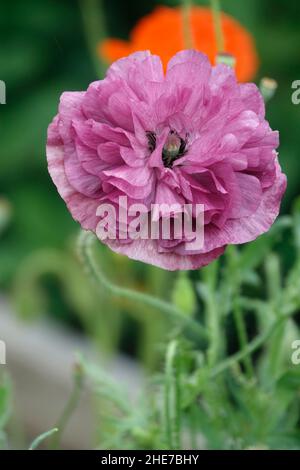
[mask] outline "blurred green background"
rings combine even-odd
[[[92,318],[95,304],[89,305],[90,299],[78,296],[74,301],[70,300],[82,280],[78,278],[70,282],[68,289],[59,277],[68,262],[72,265],[73,255],[66,254],[79,227],[72,220],[63,202],[60,198],[47,172],[45,148],[47,126],[56,113],[60,94],[66,90],[85,90],[90,82],[98,78],[94,62],[89,51],[82,20],[82,9],[89,5],[89,0],[78,2],[74,0],[20,0],[10,1],[2,0],[0,20],[0,79],[6,82],[7,90],[7,105],[0,105],[0,140],[1,144],[0,167],[0,198],[4,198],[11,204],[12,212],[11,222],[1,237],[0,250],[0,290],[11,290],[17,279],[21,285],[25,277],[29,283],[27,293],[29,297],[24,300],[24,287],[20,294],[23,311],[30,315],[32,311],[40,309],[44,297],[34,285],[34,277],[49,271],[43,282],[44,291],[55,293],[43,309],[81,328],[87,317]],[[250,30],[256,41],[261,63],[256,82],[263,76],[275,77],[279,85],[278,92],[268,106],[267,115],[272,127],[281,131],[280,159],[282,166],[288,177],[288,189],[283,204],[282,212],[288,212],[295,197],[300,191],[299,177],[300,167],[300,107],[291,103],[291,83],[300,77],[300,2],[296,0],[285,2],[281,0],[222,0],[222,9],[232,15]],[[99,38],[105,35],[126,38],[137,19],[149,12],[158,4],[179,5],[178,1],[130,0],[107,0],[102,2],[105,29],[98,32]],[[122,282],[140,289],[148,289],[163,295],[174,278],[155,268],[121,259],[105,250],[107,272]],[[135,349],[132,331],[135,327],[135,321],[127,319],[123,331],[121,341],[129,352]],[[112,306],[107,302],[105,316],[108,322],[120,322],[120,311],[126,310],[126,305]],[[65,254],[64,267],[55,261],[55,255],[59,257],[60,250]],[[147,329],[147,335],[160,334],[161,324],[156,331]],[[207,1],[194,1],[195,4],[206,5]],[[115,313],[108,319],[109,308]],[[35,292],[30,299],[30,286]],[[283,247],[288,258],[288,248]],[[31,285],[30,281],[30,268],[32,272]]]

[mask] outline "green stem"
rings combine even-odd
[[[280,261],[278,256],[274,253],[270,253],[266,260],[265,264],[266,280],[269,302],[271,306],[270,310],[275,318],[279,318],[281,309],[281,295],[282,291],[281,280]],[[284,338],[285,328],[285,324],[282,324],[280,329],[277,330],[270,341],[269,348],[269,369],[271,377],[275,377],[281,373],[282,359],[282,352],[283,344],[282,339]]]
[[[239,253],[237,249],[232,246],[228,252],[228,274],[230,282],[233,287],[232,298],[232,308],[234,320],[240,348],[240,350],[246,350],[248,343],[248,338],[244,315],[244,311],[242,310],[240,302],[241,292],[241,274],[239,266]],[[248,379],[254,378],[255,374],[251,356],[250,354],[244,357],[242,361],[245,369],[246,375]]]
[[[246,328],[243,315],[238,302],[237,297],[234,301],[233,309],[233,313],[234,317],[241,350],[245,350],[247,348],[248,340]],[[252,378],[254,375],[254,369],[251,358],[250,354],[243,357],[243,362],[246,372],[247,378]]]
[[[266,331],[259,335],[242,350],[234,354],[223,361],[211,370],[210,378],[214,378],[229,368],[235,365],[235,364],[251,354],[264,344],[281,326],[284,321],[285,321],[287,316],[283,316],[273,323],[270,328],[266,330]]]
[[[282,289],[281,284],[281,280],[280,261],[278,256],[271,252],[266,259],[265,264],[265,269],[267,289],[268,297],[271,304],[275,306],[278,302]],[[276,308],[275,311],[276,314]]]
[[[180,449],[181,418],[181,396],[180,373],[178,350],[178,342],[174,339],[169,345],[167,350],[166,359],[165,382],[165,397],[164,401],[165,413],[165,424],[166,442],[169,449],[176,450]]]
[[[221,343],[221,338],[220,321],[219,314],[213,293],[210,293],[207,305],[207,313],[209,329],[211,336],[210,346],[208,350],[208,361],[211,367],[217,362],[219,356]]]
[[[165,301],[152,296],[115,285],[106,278],[96,262],[95,261],[92,248],[96,238],[91,232],[81,232],[81,236],[79,237],[78,250],[83,263],[86,267],[89,273],[96,283],[101,285],[109,292],[113,295],[120,298],[124,298],[134,302],[138,302],[154,308],[181,323],[182,326],[186,326],[192,334],[196,333],[201,340],[206,341],[207,339],[207,332],[203,327],[191,318],[187,316],[171,303]]]
[[[105,17],[103,10],[102,0],[79,0],[83,23],[84,31],[86,39],[87,44],[94,67],[97,74],[100,78],[103,77],[106,71],[107,67],[105,63],[101,61],[100,57],[97,53],[97,47],[100,41],[106,38]]]
[[[215,33],[216,37],[217,49],[218,54],[224,53],[225,49],[224,38],[223,34],[222,23],[222,18],[221,14],[220,1],[218,0],[210,0],[212,12],[213,12],[213,17]]]
[[[175,445],[175,449],[179,450],[181,447],[181,370],[180,357],[177,353],[177,357],[174,358],[174,365],[175,395],[175,404],[174,409],[175,413],[174,420],[174,432],[173,430]]]
[[[183,28],[184,48],[187,49],[192,49],[194,46],[193,35],[191,21],[191,15],[192,1],[190,0],[182,0],[183,22]]]
[[[206,323],[210,337],[210,341],[207,356],[210,367],[214,366],[218,360],[222,346],[221,323],[220,325],[221,319],[216,296],[217,288],[217,279],[219,267],[219,262],[215,261],[203,271],[204,289],[204,295]]]
[[[191,450],[196,450],[197,448],[197,433],[198,431],[197,426],[196,407],[196,403],[194,403],[190,406],[189,413],[189,421],[190,427],[189,425],[190,431],[190,445]]]
[[[63,412],[57,423],[56,427],[58,430],[54,436],[52,442],[52,448],[56,450],[59,446],[61,439],[61,437],[73,413],[77,407],[80,397],[83,385],[83,377],[82,372],[79,368],[79,366],[75,366],[73,388],[71,394]]]
[[[36,450],[40,445],[42,443],[48,438],[52,436],[56,433],[58,432],[58,428],[54,428],[38,436],[31,444],[29,448],[29,450]]]
[[[272,337],[270,341],[269,350],[269,370],[270,376],[272,380],[278,377],[282,372],[283,359],[283,341],[285,334],[285,330],[286,324],[282,323],[280,327],[276,331]]]
[[[166,447],[171,449],[172,447],[172,441],[171,420],[170,400],[171,390],[171,385],[169,377],[168,369],[169,363],[168,356],[170,353],[170,345],[167,352],[166,365],[165,377],[164,398],[164,427]]]

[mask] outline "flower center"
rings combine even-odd
[[[186,141],[180,137],[176,131],[172,130],[169,133],[162,151],[162,160],[166,168],[172,168],[173,162],[185,154],[186,150]],[[156,133],[148,131],[147,133],[148,143],[149,150],[152,152],[156,149]]]
[[[172,130],[168,136],[162,152],[162,158],[165,168],[172,168],[174,161],[183,156],[186,150],[186,141],[181,138],[176,132]]]

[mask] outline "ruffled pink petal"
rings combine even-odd
[[[97,210],[100,204],[111,203],[117,212],[120,205],[125,209],[124,195],[129,204],[144,204],[142,212],[146,220],[153,215],[152,204],[162,205],[154,216],[158,220],[174,222],[184,213],[196,217],[198,204],[204,205],[204,246],[192,244],[197,237],[191,228],[176,239],[174,231],[167,240],[160,231],[157,240],[132,240],[130,235],[135,233],[132,216],[119,227],[116,240],[106,240],[107,245],[116,251],[136,259],[169,269],[196,269],[209,263],[222,254],[227,245],[244,243],[252,240],[268,230],[278,215],[286,181],[278,162],[276,150],[279,144],[279,133],[272,130],[265,118],[265,106],[258,88],[253,84],[239,84],[232,68],[223,65],[211,66],[207,57],[196,51],[180,51],[172,58],[164,75],[161,60],[148,51],[135,53],[114,63],[109,69],[105,79],[91,84],[86,92],[66,92],[61,97],[58,114],[48,129],[47,155],[50,174],[72,215],[85,229],[96,231],[98,221]],[[193,204],[188,210],[183,204]],[[170,206],[176,207],[175,212],[170,211]],[[174,133],[177,138],[168,140]]]
[[[117,241],[113,240],[106,241],[105,242],[113,251],[127,256],[132,259],[163,268],[170,271],[183,270],[193,270],[201,268],[209,264],[224,253],[225,247],[222,247],[212,251],[196,255],[181,255],[174,253],[158,253],[157,241],[153,240],[136,240],[131,243],[124,245],[119,244]]]

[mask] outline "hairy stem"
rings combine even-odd
[[[282,292],[280,262],[279,256],[271,252],[265,262],[265,270],[268,296],[271,306],[271,311],[274,317],[276,318],[280,317],[282,298],[281,300]],[[280,329],[278,329],[271,339],[269,346],[269,367],[271,376],[274,377],[281,373],[283,346],[283,340],[285,332],[285,324],[282,324]]]
[[[57,423],[56,427],[58,431],[56,433],[53,438],[52,443],[52,449],[58,449],[61,439],[61,437],[73,413],[77,407],[80,397],[82,391],[83,383],[83,376],[81,370],[78,369],[78,366],[75,365],[74,375],[73,382],[73,388],[71,394],[62,414]]]
[[[181,419],[181,396],[180,373],[178,350],[178,342],[174,340],[170,342],[167,351],[166,358],[165,381],[165,395],[164,399],[165,415],[165,424],[166,442],[172,450],[176,450],[180,449]]]
[[[211,375],[210,373],[211,378],[215,378],[215,377],[229,368],[235,365],[235,364],[251,354],[259,348],[281,327],[287,316],[283,316],[273,323],[266,331],[259,335],[246,346],[245,348],[229,357],[220,363],[215,367],[211,371]]]
[[[204,295],[206,318],[206,323],[210,337],[210,341],[207,354],[208,358],[208,362],[211,367],[215,365],[219,358],[222,347],[221,320],[216,294],[217,290],[217,279],[219,267],[219,263],[218,260],[207,267],[203,273],[203,279],[205,283],[205,297]]]
[[[244,317],[237,299],[234,300],[233,313],[234,317],[241,350],[245,350],[247,348],[248,340],[245,322],[244,321]],[[247,378],[252,378],[254,375],[254,370],[250,354],[243,357],[243,362],[246,372]]]
[[[233,287],[232,296],[232,308],[235,325],[240,348],[240,350],[246,350],[248,343],[248,338],[243,308],[242,310],[240,302],[241,290],[241,274],[239,266],[239,253],[234,247],[230,247],[228,262],[228,274],[230,282]],[[255,374],[251,356],[250,354],[244,357],[242,361],[245,369],[246,375],[248,379],[254,378]]]
[[[136,303],[137,302],[147,305],[156,309],[173,319],[182,326],[187,327],[192,335],[196,333],[201,340],[206,341],[207,339],[207,332],[202,326],[179,310],[177,307],[170,303],[147,294],[118,286],[112,283],[106,278],[95,260],[92,248],[96,237],[90,232],[81,232],[78,244],[78,250],[82,261],[91,276],[96,283],[101,285],[109,292],[113,295],[120,298],[125,298]]]

